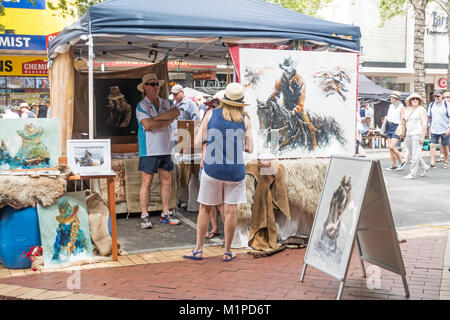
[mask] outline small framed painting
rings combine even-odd
[[[67,155],[68,165],[73,172],[81,176],[92,175],[110,175],[115,173],[111,169],[111,147],[109,139],[87,140],[79,139],[77,140],[67,140]]]

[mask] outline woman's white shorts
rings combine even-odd
[[[219,205],[223,203],[228,204],[237,204],[246,202],[246,185],[245,180],[235,182],[233,181],[229,181],[219,180],[208,176],[204,170],[201,170],[200,185],[198,197],[198,202],[205,205]]]

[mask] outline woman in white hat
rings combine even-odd
[[[404,113],[405,109],[401,101],[401,94],[397,91],[393,91],[390,96],[391,104],[390,104],[386,118],[386,137],[389,148],[392,164],[393,165],[386,170],[401,170],[406,166],[406,161],[403,161],[402,157],[396,146],[401,139],[398,135],[395,134],[397,128],[400,123],[404,117]],[[397,168],[397,159],[400,165]]]
[[[225,247],[223,261],[231,261],[236,257],[231,251],[231,246],[237,223],[237,204],[246,202],[245,166],[244,161],[244,151],[253,152],[253,144],[250,119],[243,109],[246,105],[243,86],[238,83],[231,83],[226,88],[224,95],[220,100],[220,107],[207,112],[195,137],[195,145],[201,146],[203,141],[207,141],[205,157],[203,163],[203,171],[201,176],[198,200],[200,204],[199,214],[197,220],[197,243],[195,249],[187,253],[182,257],[201,261],[205,237],[208,228],[211,211],[218,205],[224,221]]]
[[[424,161],[421,156],[422,147],[427,131],[427,114],[425,109],[423,106],[424,100],[418,93],[412,93],[406,100],[407,108],[405,112],[406,126],[406,132],[405,141],[408,151],[412,158],[410,173],[402,179],[415,179],[417,174],[419,165],[423,170],[420,176],[425,176],[430,168]]]

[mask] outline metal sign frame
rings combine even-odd
[[[380,164],[378,160],[356,157],[332,156],[328,168],[312,229],[310,239],[313,239],[313,233],[317,232],[315,227],[318,220],[319,211],[323,200],[325,187],[329,176],[333,174],[331,166],[332,159],[341,159],[349,161],[349,168],[352,161],[360,161],[371,162],[371,166],[364,192],[362,200],[357,212],[357,220],[356,227],[351,236],[352,240],[351,250],[346,263],[344,276],[335,274],[329,270],[315,264],[309,260],[310,246],[308,246],[305,256],[300,281],[303,282],[306,272],[307,266],[309,265],[339,280],[340,284],[336,299],[339,300],[342,294],[350,263],[355,244],[358,250],[360,263],[363,277],[366,277],[364,264],[364,260],[392,272],[399,274],[402,278],[406,296],[409,297],[410,295],[406,278],[406,273],[399,245],[386,188],[383,177]],[[370,241],[368,234],[372,237],[377,233],[387,230],[392,242],[392,246],[383,248],[383,252],[392,256],[390,258],[395,260],[394,263],[387,263],[388,258],[382,257],[372,257],[371,253],[378,244]],[[384,215],[385,221],[378,225],[369,225],[374,222],[368,218],[374,216],[375,213],[377,216]],[[380,200],[373,202],[368,202],[372,197]],[[368,223],[361,228],[361,221]]]

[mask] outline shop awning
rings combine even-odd
[[[65,29],[49,43],[48,56],[53,59],[58,53],[66,52],[71,46],[81,49],[75,52],[82,58],[88,54],[85,49],[88,34],[93,34],[96,60],[131,59],[150,62],[168,57],[171,60],[195,61],[197,59],[211,63],[224,61],[228,52],[226,43],[250,44],[255,43],[272,43],[285,44],[290,41],[303,40],[316,44],[322,44],[354,51],[360,51],[360,28],[356,26],[336,23],[312,17],[268,3],[262,0],[175,0],[167,1],[145,0],[110,0],[90,7],[83,17]]]
[[[362,74],[359,74],[358,98],[363,99],[372,99],[376,100],[389,101],[389,95],[394,91],[389,89],[381,87]],[[402,99],[406,99],[410,93],[405,92],[401,92]]]

